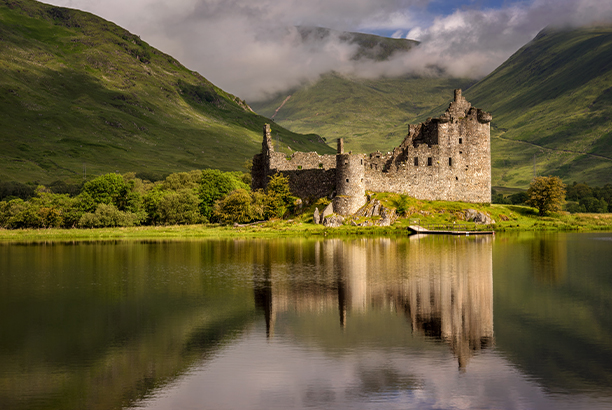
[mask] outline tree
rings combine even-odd
[[[532,182],[527,192],[528,198],[526,202],[527,204],[536,208],[539,210],[539,215],[542,216],[552,212],[559,211],[565,199],[565,186],[559,177],[548,176],[550,177],[536,177]]]
[[[213,216],[213,207],[216,201],[226,196],[231,192],[240,189],[248,190],[250,187],[241,180],[241,173],[229,172],[224,172],[214,169],[206,169],[201,171],[202,175],[200,184],[199,193],[201,201],[200,204],[200,212],[206,219],[210,220]]]
[[[603,199],[597,199],[593,197],[582,198],[579,202],[580,206],[583,207],[585,212],[592,213],[606,213],[608,210],[608,206],[607,202]]]
[[[224,224],[239,223],[247,223],[262,216],[260,211],[258,216],[256,210],[253,204],[255,199],[251,193],[244,189],[237,189],[225,197],[216,201],[213,211],[213,218],[218,221]]]
[[[264,215],[266,219],[277,218],[282,218],[287,212],[291,212],[297,198],[291,195],[291,192],[289,186],[289,178],[282,174],[278,173],[270,177],[270,180],[266,188],[266,198],[264,206]]]

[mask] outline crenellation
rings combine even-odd
[[[318,197],[335,195],[333,203],[335,212],[344,215],[352,214],[365,204],[365,191],[400,193],[427,200],[441,200],[475,202],[491,202],[490,128],[491,114],[473,107],[462,95],[461,90],[455,90],[455,97],[444,114],[437,118],[429,118],[423,123],[409,126],[408,133],[402,143],[391,152],[385,154],[378,151],[366,155],[345,153],[342,139],[338,140],[336,155],[319,155],[315,152],[306,153],[296,152],[289,157],[273,150],[268,124],[264,129],[264,140],[261,153],[254,157],[252,175],[253,189],[264,188],[270,175],[279,172],[289,176],[291,191],[299,197]]]

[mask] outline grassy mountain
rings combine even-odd
[[[516,53],[500,67],[465,93],[472,103],[493,112],[492,148],[494,184],[510,186],[526,186],[533,176],[535,155],[536,172],[540,175],[557,175],[566,182],[577,181],[586,181],[590,184],[599,185],[612,182],[612,27],[591,27],[576,29],[546,29]]]
[[[109,22],[88,13],[47,5],[31,0],[0,0],[0,180],[33,181],[49,182],[60,179],[81,179],[85,168],[88,175],[116,171],[160,174],[209,167],[227,170],[238,169],[260,149],[262,126],[270,120],[256,114],[240,99],[216,87],[196,72],[190,71],[173,58],[151,47],[137,36]],[[288,150],[287,145],[297,150],[334,152],[315,135],[299,135],[274,125],[273,133],[280,150]]]
[[[315,84],[303,87],[262,102],[252,104],[253,109],[262,114],[271,117],[279,124],[296,132],[314,132],[325,138],[329,144],[333,145],[336,138],[344,137],[346,149],[364,153],[389,150],[398,145],[407,134],[408,124],[424,120],[433,108],[445,103],[445,109],[452,98],[454,88],[466,88],[475,81],[466,79],[404,76],[397,78],[365,79],[351,78],[333,73],[324,76]]]

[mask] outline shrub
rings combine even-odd
[[[213,216],[214,220],[225,224],[240,223],[247,223],[254,219],[254,214],[252,205],[253,199],[249,192],[244,189],[239,189],[232,192],[224,198],[217,201],[215,204],[213,211]]]
[[[82,215],[78,223],[79,227],[89,228],[104,227],[125,227],[139,225],[142,221],[140,215],[130,212],[121,211],[111,204],[104,204],[102,203],[97,206],[95,213],[86,213]]]

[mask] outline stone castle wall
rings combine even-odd
[[[349,215],[354,213],[366,203],[366,198],[365,193],[366,189],[365,172],[365,155],[356,155],[341,153],[336,154],[336,194],[333,199],[334,212],[343,215]]]
[[[265,188],[270,175],[279,172],[289,176],[291,190],[296,196],[317,198],[335,193],[334,202],[334,212],[345,215],[352,214],[365,204],[365,191],[403,193],[419,199],[473,202],[491,202],[490,128],[491,114],[475,108],[461,96],[461,90],[456,90],[454,100],[442,116],[417,125],[410,125],[408,134],[402,143],[391,152],[385,154],[378,152],[367,154],[344,154],[342,139],[338,144],[338,153],[334,155],[319,155],[315,152],[305,153],[297,152],[290,156],[274,151],[268,124],[264,130],[262,153],[253,157],[252,184],[253,189]]]

